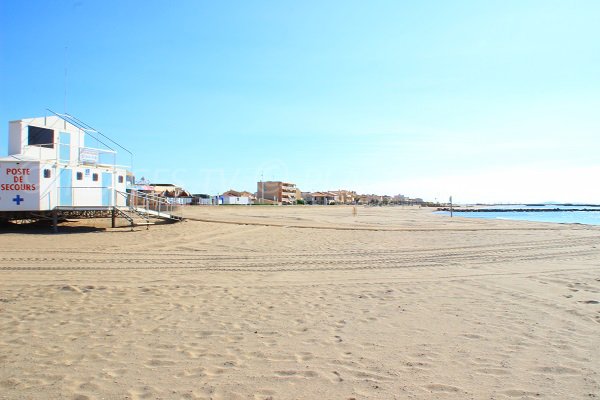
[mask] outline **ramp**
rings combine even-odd
[[[150,217],[153,217],[165,219],[170,219],[175,221],[179,221],[182,220],[182,216],[173,214],[162,211],[158,211],[150,209],[146,209],[137,207],[133,207],[133,211],[139,214],[143,214]]]
[[[147,193],[133,190],[130,192],[117,192],[117,195],[125,197],[127,206],[115,207],[116,212],[129,221],[132,226],[143,225],[147,226],[153,224],[150,219],[160,219],[166,221],[175,222],[183,220],[179,205],[173,203],[167,198],[158,196],[152,193]],[[140,219],[144,222],[135,222]]]

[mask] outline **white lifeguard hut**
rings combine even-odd
[[[0,218],[7,220],[53,218],[56,229],[56,219],[71,217],[88,217],[112,215],[114,224],[115,216],[124,216],[133,224],[133,218],[126,213],[133,212],[146,218],[153,216],[173,218],[166,207],[160,212],[162,202],[158,199],[139,198],[135,193],[128,193],[128,165],[118,165],[116,147],[129,154],[131,161],[132,153],[98,131],[69,114],[58,114],[49,110],[52,115],[43,117],[23,119],[9,122],[8,156],[0,159]]]

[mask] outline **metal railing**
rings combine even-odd
[[[58,113],[48,109],[47,110],[64,121],[79,129],[92,138],[98,143],[102,144],[106,149],[110,150],[116,154],[116,150],[106,143],[109,142],[129,154],[130,158],[129,166],[133,168],[133,153],[129,150],[98,130],[92,127],[88,124],[68,113]],[[115,164],[117,164],[116,157],[115,159]]]
[[[23,145],[23,155],[32,157],[39,161],[57,164],[84,166],[102,166],[114,169],[119,167],[128,169],[129,165],[121,165],[117,164],[117,152],[110,150],[106,150],[98,148],[78,146],[76,151],[72,152],[73,146],[69,144],[57,143],[50,143],[47,145]]]
[[[152,193],[141,192],[133,189],[131,192],[126,192],[116,191],[117,196],[121,196],[125,198],[126,204],[130,211],[163,218],[183,218],[183,205],[174,203],[168,200],[169,198],[159,196]]]

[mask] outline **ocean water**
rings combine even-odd
[[[499,219],[512,220],[542,222],[578,224],[600,225],[600,206],[573,206],[551,205],[534,205],[530,206],[524,205],[499,205],[497,206],[487,206],[487,208],[499,209],[503,208],[508,209],[529,209],[533,208],[538,209],[547,208],[552,209],[559,208],[566,211],[539,212],[532,211],[526,212],[511,211],[507,212],[454,212],[454,216],[460,217],[473,218]],[[595,210],[593,211],[567,211],[571,209],[582,209],[582,208]],[[450,212],[435,212],[437,213],[450,216]]]

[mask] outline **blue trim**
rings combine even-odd
[[[59,198],[59,206],[72,206],[72,185],[73,187],[72,178],[72,169],[60,169],[60,176],[59,183],[60,181]]]
[[[113,185],[112,180],[113,177],[111,173],[102,172],[102,206],[110,206],[112,202],[112,189]]]
[[[70,144],[71,134],[67,132],[59,132],[59,161],[65,163],[70,163],[71,148]]]

